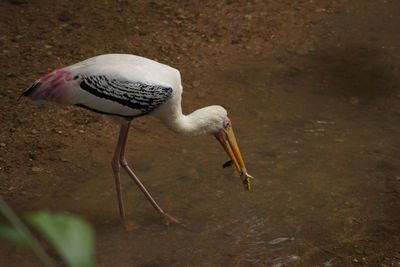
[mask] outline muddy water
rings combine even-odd
[[[232,169],[221,169],[225,156],[218,144],[210,137],[180,138],[164,130],[143,152],[134,148],[136,140],[132,140],[129,151],[137,171],[166,210],[184,221],[188,228],[173,227],[165,228],[137,190],[128,183],[126,191],[131,219],[138,222],[139,228],[131,233],[124,233],[115,220],[105,223],[108,219],[98,214],[92,222],[97,225],[98,241],[97,253],[99,266],[121,265],[150,266],[281,266],[289,264],[304,266],[336,266],[358,264],[368,264],[372,255],[375,262],[398,262],[395,252],[398,247],[398,187],[399,161],[398,156],[398,127],[400,117],[397,111],[397,97],[383,81],[380,87],[350,91],[353,86],[337,75],[337,83],[327,84],[324,79],[333,79],[329,70],[324,69],[322,51],[310,58],[294,57],[292,64],[297,67],[280,65],[271,59],[252,59],[239,65],[229,67],[207,78],[218,92],[228,92],[224,97],[249,169],[255,178],[252,192],[243,192],[241,182]],[[362,86],[375,82],[366,76]],[[106,198],[113,201],[114,193],[110,189]],[[109,202],[104,210],[107,214],[113,208]],[[157,143],[162,139],[167,139],[166,143]],[[97,200],[93,200],[94,207],[98,207]],[[375,72],[374,66],[365,66]],[[101,181],[109,182],[105,176]]]
[[[190,138],[181,138],[165,133],[170,143],[161,145],[157,159],[148,170],[141,171],[142,177],[152,177],[152,190],[167,211],[181,218],[190,229],[175,228],[167,229],[159,224],[151,210],[137,194],[129,196],[134,198],[133,217],[140,215],[141,229],[127,235],[113,224],[99,228],[98,254],[100,263],[105,266],[122,261],[148,266],[194,265],[281,266],[287,264],[337,266],[359,262],[366,265],[372,253],[379,260],[379,254],[395,250],[398,245],[398,179],[398,126],[400,117],[396,110],[398,97],[390,91],[390,86],[381,79],[379,87],[364,88],[375,78],[365,77],[357,91],[349,91],[355,86],[337,74],[335,83],[326,84],[325,79],[333,79],[332,73],[325,68],[322,50],[310,58],[294,57],[293,65],[298,67],[280,65],[270,59],[252,59],[234,67],[228,67],[208,80],[219,92],[229,92],[224,97],[249,169],[256,178],[252,193],[243,192],[238,178],[232,170],[220,168],[225,156],[214,140],[207,137],[201,138],[192,143]],[[398,262],[393,253],[389,258],[389,262]],[[379,71],[375,66],[367,65],[369,71]],[[362,70],[353,69],[357,76]],[[166,177],[162,181],[156,177]]]
[[[56,185],[23,209],[35,209],[43,206],[70,211],[85,216],[96,228],[96,260],[98,266],[336,266],[359,264],[398,263],[399,225],[399,132],[398,97],[392,87],[393,78],[389,72],[386,77],[363,77],[364,71],[379,72],[379,68],[365,61],[364,69],[348,69],[365,80],[359,80],[355,90],[355,83],[332,70],[332,65],[324,63],[329,55],[317,50],[311,57],[293,57],[290,64],[281,64],[274,57],[250,58],[207,75],[204,83],[213,85],[212,90],[226,93],[200,97],[198,105],[225,102],[250,173],[255,177],[251,192],[244,192],[240,180],[232,168],[225,169],[221,167],[227,158],[214,137],[180,137],[168,131],[154,119],[146,118],[133,123],[127,155],[135,171],[165,210],[183,221],[187,227],[164,226],[152,208],[133,184],[124,175],[124,189],[129,219],[138,225],[132,232],[125,232],[119,224],[112,174],[109,164],[117,131],[114,123],[105,123],[103,134],[109,138],[92,140],[82,134],[82,140],[71,140],[83,144],[81,152],[74,145],[60,150],[61,156],[69,161],[53,168]],[[18,253],[10,258],[10,262],[17,260],[21,266],[31,266],[31,258]],[[349,57],[355,52],[339,50],[331,52],[346,53]],[[82,158],[82,153],[89,154],[88,158]],[[362,49],[355,54],[369,52]]]
[[[97,266],[338,266],[358,264],[398,263],[399,187],[398,128],[400,117],[396,109],[398,97],[383,79],[366,77],[362,88],[351,92],[355,85],[339,75],[334,78],[329,66],[324,65],[326,55],[320,50],[311,57],[294,57],[290,65],[280,64],[272,58],[259,59],[250,58],[238,65],[228,67],[207,76],[206,82],[219,92],[228,92],[223,96],[217,94],[199,99],[199,104],[225,101],[250,172],[255,178],[252,192],[244,192],[240,181],[233,169],[222,169],[226,156],[213,137],[180,137],[163,128],[155,119],[148,118],[144,127],[140,121],[133,125],[128,148],[129,158],[136,172],[163,208],[169,213],[179,218],[186,224],[186,228],[176,226],[164,227],[154,211],[134,185],[124,176],[124,190],[130,221],[137,223],[137,229],[127,234],[118,223],[115,194],[109,163],[116,135],[115,126],[110,124],[111,134],[107,145],[88,146],[93,158],[77,165],[69,165],[68,170],[59,169],[57,175],[62,177],[63,187],[53,193],[57,200],[52,207],[60,207],[84,215],[95,226],[97,234]],[[66,158],[78,158],[81,152],[64,150]],[[380,87],[363,89],[365,85],[378,81],[368,79],[379,79]],[[378,71],[373,65],[366,65],[372,71]],[[337,81],[328,84],[327,79]]]
[[[168,131],[154,119],[146,118],[133,124],[127,153],[135,171],[165,210],[183,221],[187,227],[164,226],[152,208],[133,184],[124,175],[124,189],[129,219],[138,225],[133,232],[125,232],[119,224],[112,174],[109,164],[117,131],[113,123],[106,124],[107,139],[101,141],[84,138],[75,142],[87,142],[79,152],[72,146],[59,151],[69,162],[54,169],[58,184],[35,201],[29,209],[46,206],[55,209],[64,209],[84,216],[96,227],[96,261],[99,266],[337,266],[383,262],[398,263],[399,225],[399,132],[398,97],[384,79],[365,77],[362,88],[351,92],[355,85],[339,75],[332,77],[331,66],[324,65],[326,55],[320,51],[309,57],[294,57],[289,66],[279,63],[273,58],[249,58],[241,63],[207,75],[205,83],[214,85],[212,90],[225,93],[200,98],[199,103],[226,103],[244,156],[250,172],[255,178],[251,192],[244,192],[240,181],[233,169],[225,169],[221,167],[227,158],[213,137],[180,137]],[[19,261],[22,266],[31,266],[31,260],[22,253],[12,257],[11,262]],[[373,82],[381,85],[377,88],[364,88]],[[90,157],[78,161],[87,150]],[[373,65],[366,65],[372,71],[378,71]],[[327,79],[337,81],[328,84]]]

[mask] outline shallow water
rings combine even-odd
[[[400,124],[400,115],[389,107],[396,106],[397,97],[364,94],[333,93],[335,85],[318,84],[319,69],[311,69],[301,75],[296,75],[287,80],[281,69],[275,71],[267,60],[254,59],[209,77],[207,81],[220,91],[228,92],[225,99],[239,143],[250,173],[255,177],[251,192],[244,192],[240,179],[232,168],[222,169],[226,156],[213,137],[180,137],[170,132],[152,118],[142,130],[140,122],[134,122],[127,153],[135,171],[165,210],[183,221],[187,227],[174,226],[166,227],[135,186],[124,176],[127,210],[130,220],[138,224],[138,229],[128,233],[123,230],[118,221],[115,195],[109,162],[115,139],[116,127],[110,123],[109,145],[93,147],[94,141],[88,140],[88,148],[93,156],[75,165],[82,152],[68,148],[62,151],[62,156],[72,160],[72,164],[57,170],[62,185],[53,191],[53,197],[57,197],[57,202],[49,205],[53,208],[61,208],[84,215],[95,226],[97,234],[97,266],[284,266],[288,265],[309,266],[340,266],[353,263],[367,264],[371,255],[384,261],[399,262],[395,256],[387,256],[398,247],[399,185],[398,131],[396,125]],[[303,58],[296,58],[296,64],[308,64]],[[36,205],[48,201],[42,198]]]
[[[231,92],[225,98],[241,149],[247,163],[249,171],[255,178],[251,192],[243,192],[242,185],[233,168],[225,169],[221,167],[226,157],[217,143],[211,137],[180,138],[171,133],[162,132],[159,137],[167,140],[160,144],[155,143],[147,144],[149,151],[158,150],[155,160],[141,158],[137,166],[146,162],[147,168],[137,170],[166,211],[182,219],[189,229],[173,227],[169,229],[162,226],[151,208],[132,185],[127,187],[128,198],[132,203],[129,209],[131,216],[141,224],[138,230],[126,235],[114,221],[98,228],[98,253],[100,265],[122,262],[146,266],[192,265],[197,266],[225,265],[242,266],[283,266],[288,264],[329,266],[358,261],[367,264],[369,255],[377,252],[397,248],[398,202],[396,176],[399,164],[397,156],[399,114],[382,108],[394,101],[392,97],[374,96],[376,103],[372,103],[371,94],[332,93],[334,85],[313,85],[319,70],[310,69],[305,76],[296,76],[285,82],[287,77],[272,69],[267,60],[253,60],[251,60],[210,78],[209,83],[220,91]],[[132,162],[144,152],[135,150],[133,140],[128,151],[133,157]],[[300,57],[298,64],[308,64]],[[101,225],[104,218],[98,218]]]
[[[397,247],[398,203],[396,174],[399,166],[397,156],[399,114],[384,108],[391,104],[397,105],[393,96],[377,96],[375,92],[350,93],[343,88],[337,93],[334,83],[321,86],[317,79],[324,79],[324,72],[312,66],[304,75],[295,75],[288,80],[283,69],[276,70],[265,60],[251,60],[231,69],[226,68],[221,76],[211,77],[209,82],[221,91],[230,92],[225,98],[239,142],[250,172],[255,178],[252,192],[243,192],[240,180],[232,169],[222,169],[220,165],[226,157],[215,141],[207,137],[200,137],[194,144],[190,138],[177,138],[173,134],[165,133],[167,141],[159,147],[157,159],[148,170],[139,174],[146,179],[151,177],[152,190],[167,211],[179,217],[188,225],[189,229],[166,229],[154,221],[155,217],[137,194],[130,193],[135,199],[134,216],[140,213],[146,227],[123,237],[126,241],[121,242],[119,234],[110,234],[110,228],[106,226],[99,231],[107,236],[99,246],[99,261],[108,262],[110,254],[115,253],[119,259],[134,260],[138,263],[158,266],[179,265],[229,265],[246,266],[257,265],[280,266],[289,264],[310,265],[338,265],[354,260],[367,262],[370,254],[383,247],[389,250]],[[103,258],[101,250],[110,250],[110,239],[122,244],[126,248],[112,249]],[[298,64],[313,64],[302,58],[296,58]],[[122,251],[137,251],[136,256],[129,256]],[[136,242],[128,241],[133,235]],[[154,224],[148,223],[149,216]],[[164,176],[163,180],[156,178]]]
[[[239,143],[250,173],[255,177],[251,192],[244,192],[239,178],[233,168],[222,169],[222,164],[228,158],[213,137],[180,137],[163,128],[155,119],[143,119],[147,124],[133,123],[127,154],[135,171],[165,210],[183,221],[187,228],[173,225],[166,228],[135,186],[124,176],[124,190],[129,218],[138,225],[136,230],[126,233],[119,223],[112,174],[109,164],[117,128],[114,124],[107,124],[110,131],[106,147],[88,138],[85,147],[91,156],[79,161],[83,154],[72,146],[61,150],[61,156],[69,160],[68,164],[63,163],[54,169],[58,184],[49,194],[36,198],[32,208],[46,206],[55,209],[63,209],[83,215],[95,226],[97,240],[96,255],[98,266],[284,266],[288,265],[311,266],[339,266],[352,263],[368,264],[369,257],[373,255],[375,260],[382,253],[382,261],[399,262],[395,256],[387,256],[388,251],[398,249],[399,203],[398,191],[399,187],[398,128],[400,117],[393,107],[397,107],[397,96],[366,92],[354,94],[345,91],[337,92],[334,84],[323,84],[324,73],[312,66],[300,75],[291,76],[281,75],[291,66],[276,69],[268,60],[250,60],[208,77],[208,83],[221,92],[226,92],[225,100]],[[302,58],[296,58],[294,64],[315,64]],[[30,262],[21,261],[21,266],[29,266]],[[212,98],[199,101],[213,102]]]

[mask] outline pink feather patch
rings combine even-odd
[[[63,99],[66,94],[68,90],[68,86],[64,86],[73,79],[71,72],[64,69],[59,69],[47,74],[40,79],[42,86],[32,95],[32,99],[47,99],[55,102],[62,103]]]

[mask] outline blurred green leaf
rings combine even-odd
[[[19,218],[3,199],[0,194],[0,211],[11,224],[13,226],[3,226],[3,231],[4,236],[17,241],[17,242],[21,242],[29,247],[38,257],[42,262],[44,266],[49,267],[55,266],[52,260],[40,245],[39,243]],[[16,232],[12,231],[18,231]]]
[[[24,247],[29,247],[29,243],[28,239],[24,233],[16,229],[10,225],[2,224],[0,224],[0,237],[14,242],[15,243]]]
[[[88,267],[93,265],[93,253],[94,233],[89,223],[75,216],[59,213],[51,213],[44,211],[26,214],[26,220],[41,232],[57,250],[70,267]]]

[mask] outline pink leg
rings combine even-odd
[[[180,221],[164,212],[137,177],[129,166],[127,161],[125,157],[125,150],[126,142],[130,125],[130,122],[121,126],[121,128],[117,145],[114,156],[112,160],[112,165],[114,172],[115,179],[117,191],[119,208],[121,218],[124,223],[125,221],[125,213],[122,195],[120,179],[120,169],[121,167],[127,172],[130,177],[138,186],[148,200],[160,215],[161,215],[166,219],[167,223],[172,222],[180,223],[178,222]]]
[[[112,166],[114,174],[116,186],[117,195],[118,199],[119,211],[121,220],[124,222],[125,218],[125,212],[122,194],[122,189],[120,179],[120,170],[121,166],[119,160],[119,156],[121,153],[123,145],[123,140],[126,139],[127,134],[127,130],[124,131],[124,125],[122,125],[121,128],[118,141],[112,161]]]
[[[126,231],[131,231],[137,228],[136,224],[125,220],[125,211],[123,199],[122,194],[122,190],[120,178],[120,170],[121,166],[119,160],[119,156],[121,153],[123,146],[123,140],[127,138],[126,137],[127,131],[123,131],[123,127],[121,127],[121,131],[120,132],[118,141],[112,161],[112,166],[114,173],[116,188],[118,199],[119,210],[121,221]]]

